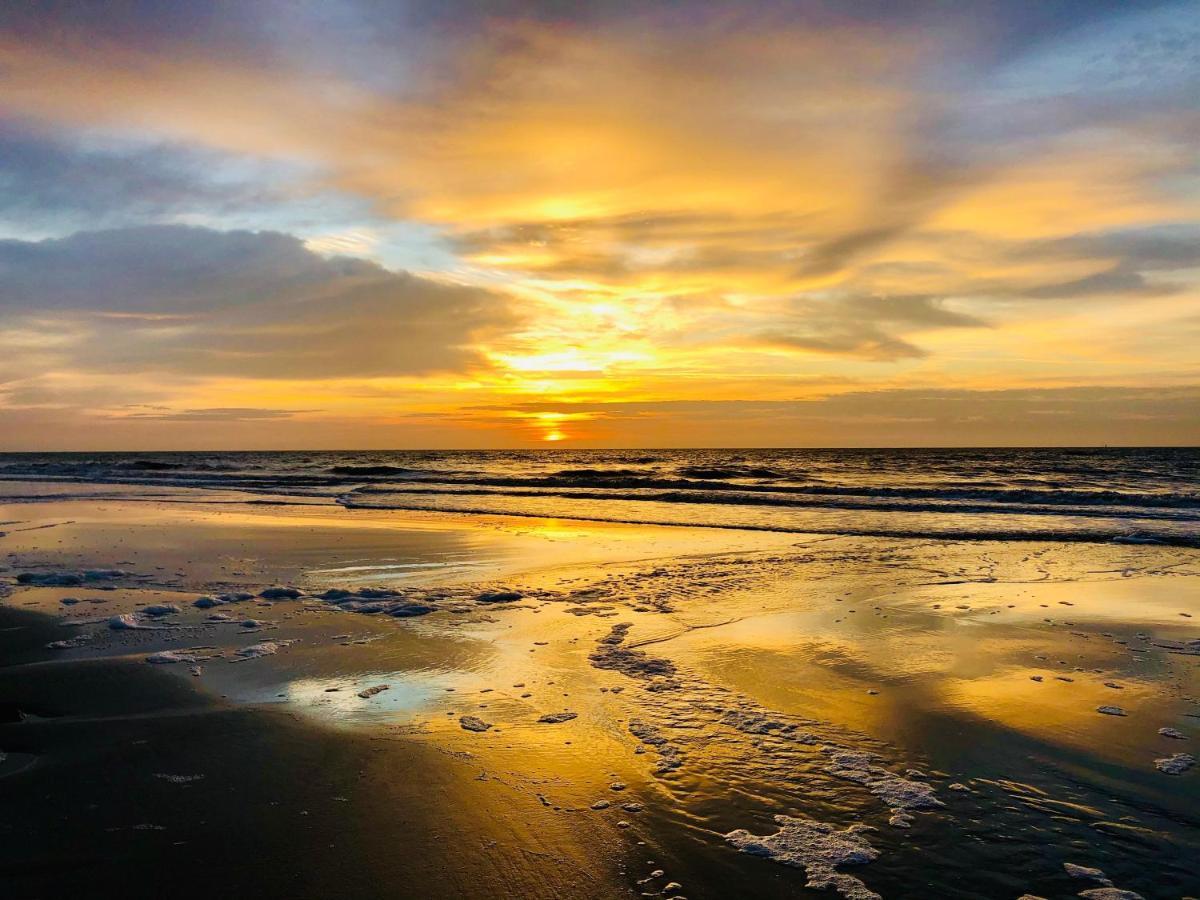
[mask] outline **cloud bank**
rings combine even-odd
[[[442,283],[358,259],[319,256],[294,237],[278,233],[222,232],[185,226],[152,226],[76,234],[52,241],[0,241],[0,312],[7,330],[46,336],[41,353],[62,355],[64,364],[82,371],[245,377],[267,379],[395,376],[465,370],[484,363],[474,344],[485,336],[513,327],[517,317],[505,295],[481,288]]]

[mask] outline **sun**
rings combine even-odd
[[[554,443],[571,440],[580,437],[579,432],[571,433],[563,429],[564,425],[588,419],[591,413],[565,412],[548,412],[516,412],[515,416],[528,422],[529,429],[528,439],[549,443]]]

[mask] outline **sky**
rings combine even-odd
[[[1200,444],[1200,1],[726,2],[295,0],[67,2],[29,0],[0,6],[0,450]]]

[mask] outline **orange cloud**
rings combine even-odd
[[[370,256],[388,251],[381,220],[418,222],[438,234],[457,264],[420,281],[421,304],[409,302],[414,277],[381,269],[330,274],[339,290],[288,286],[263,305],[233,302],[262,291],[205,272],[208,287],[231,301],[193,353],[197,323],[164,318],[182,310],[142,309],[138,322],[33,321],[27,296],[19,319],[0,320],[0,346],[12,347],[38,371],[79,379],[104,367],[88,338],[103,333],[130,361],[173,361],[169,398],[190,409],[314,408],[355,421],[407,422],[476,406],[543,400],[562,418],[553,422],[518,416],[482,420],[465,411],[454,427],[466,435],[507,427],[517,442],[596,436],[606,427],[593,418],[572,418],[578,406],[594,402],[797,398],[828,387],[1014,386],[1049,380],[1131,382],[1200,376],[1193,350],[1197,257],[1182,250],[1200,220],[1194,163],[1187,124],[1165,112],[1058,97],[1062,124],[1016,100],[954,74],[961,34],[829,19],[817,26],[785,21],[706,21],[643,34],[637,21],[560,27],[499,22],[407,80],[361,82],[293,62],[185,46],[172,54],[61,32],[39,39],[0,36],[0,114],[53,131],[162,141],[295,167],[289,190],[298,196],[331,190],[369,203],[375,218],[358,226],[313,225],[306,247],[325,256]],[[305,351],[262,362],[264,335]],[[349,282],[361,276],[378,290],[368,298]],[[1024,115],[1008,132],[996,122],[1017,110]]]

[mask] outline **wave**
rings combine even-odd
[[[425,471],[402,467],[386,465],[343,465],[332,467],[328,470],[330,474],[359,477],[399,476],[397,477],[428,475]]]
[[[559,511],[529,510],[483,506],[459,506],[443,509],[415,502],[359,502],[344,496],[338,501],[348,509],[403,510],[478,515],[511,516],[526,518],[550,518],[635,525],[704,528],[795,534],[943,540],[1023,542],[1109,543],[1200,548],[1200,534],[1130,530],[1117,527],[1103,528],[974,528],[924,523],[919,527],[904,527],[898,524],[873,526],[767,523],[715,521],[681,521],[664,518],[595,513],[567,509]]]
[[[228,502],[287,502],[287,498],[342,502],[353,508],[367,505],[558,517],[732,527],[822,533],[810,524],[792,528],[798,520],[840,520],[834,533],[857,533],[870,522],[870,533],[900,535],[1084,535],[1086,540],[1115,539],[1136,526],[1156,541],[1160,532],[1195,534],[1200,518],[1200,453],[1191,448],[1071,450],[652,451],[260,452],[0,454],[0,482],[139,485],[157,495],[219,489]]]
[[[551,477],[565,479],[586,481],[590,479],[601,481],[620,478],[641,477],[642,471],[626,468],[608,469],[582,468],[580,469],[563,469],[554,473]]]
[[[564,489],[501,489],[461,486],[444,487],[434,484],[418,486],[365,486],[343,495],[386,495],[483,496],[541,498],[552,497],[570,500],[615,501],[646,503],[719,505],[772,508],[825,509],[920,512],[962,514],[985,513],[1113,518],[1131,517],[1200,522],[1200,508],[1157,508],[1152,505],[1117,504],[1065,506],[1061,504],[1021,503],[1000,504],[976,497],[976,502],[969,503],[959,496],[895,497],[891,495],[847,495],[808,497],[747,492],[669,491],[644,490],[640,492],[598,491],[584,488]]]
[[[185,468],[185,465],[180,463],[171,463],[154,460],[139,459],[120,463],[120,465],[126,468],[139,470],[152,471],[162,471],[177,470]]]
[[[521,489],[573,489],[701,491],[714,496],[719,492],[734,494],[783,494],[824,498],[844,497],[907,500],[929,500],[997,503],[1017,505],[1086,506],[1092,505],[1179,508],[1200,508],[1200,493],[1140,493],[1103,490],[1018,489],[985,487],[897,487],[858,485],[743,484],[641,476],[578,469],[564,478],[561,473],[544,477],[431,477],[424,483],[430,487],[440,484],[455,486]],[[388,490],[385,483],[364,490]],[[770,503],[766,498],[753,502]]]
[[[787,477],[782,473],[772,469],[743,466],[721,468],[698,466],[688,466],[680,469],[679,472],[683,477],[701,480],[725,480],[741,478],[769,479]]]

